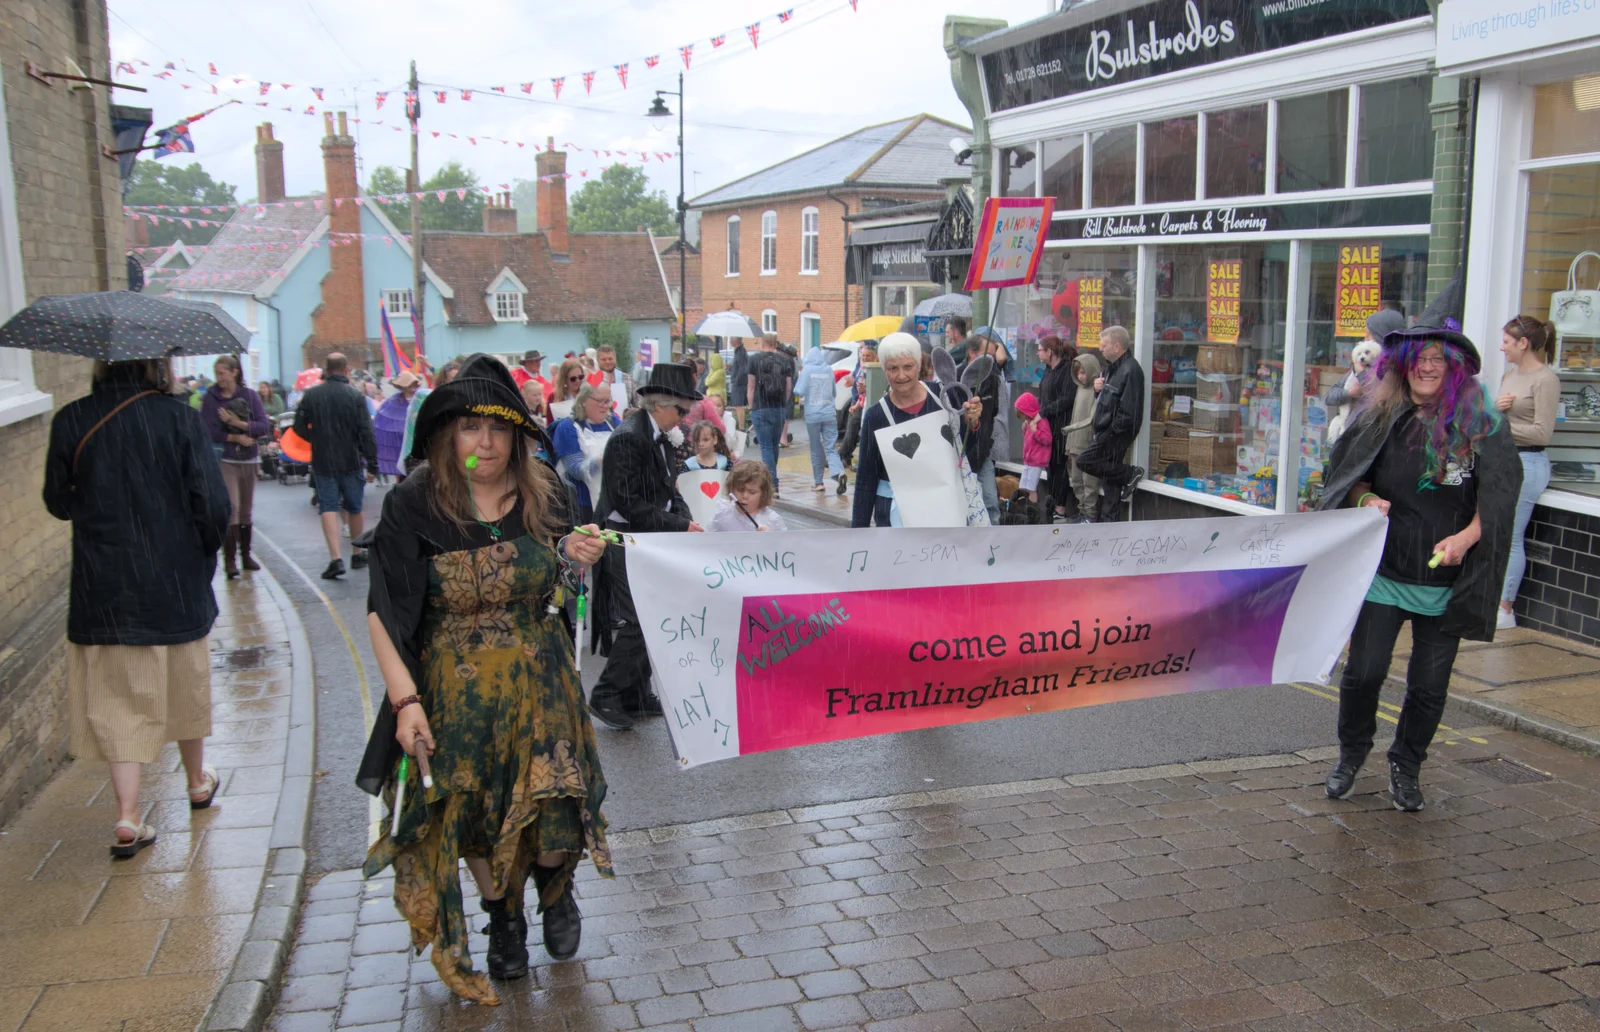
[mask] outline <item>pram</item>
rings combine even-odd
[[[273,445],[262,449],[261,462],[262,472],[270,478],[276,479],[280,484],[287,485],[294,482],[303,483],[307,481],[311,471],[308,463],[297,462],[284,453],[277,443],[285,431],[293,428],[295,416],[294,410],[288,410],[277,417]]]

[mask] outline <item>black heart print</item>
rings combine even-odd
[[[953,448],[955,445],[955,433],[947,423],[941,427],[941,434]]]
[[[919,433],[911,432],[894,439],[891,446],[908,459],[913,458],[922,441]]]

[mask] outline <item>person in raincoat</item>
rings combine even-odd
[[[825,492],[824,473],[836,483],[836,495],[844,496],[848,489],[848,479],[837,449],[838,425],[835,410],[835,379],[825,349],[813,346],[804,357],[796,388],[803,402],[805,424],[807,429],[814,484],[813,490],[820,493]]]
[[[407,473],[403,464],[403,448],[411,402],[419,391],[422,381],[414,372],[404,370],[389,381],[396,392],[382,401],[373,417],[374,433],[377,445],[379,472],[396,478],[396,483],[403,482]]]
[[[59,409],[51,423],[42,499],[51,516],[72,523],[72,557],[67,626],[68,720],[73,754],[82,761],[107,761],[118,813],[110,849],[113,857],[128,858],[156,841],[157,831],[144,821],[139,795],[143,764],[155,762],[165,742],[176,740],[185,772],[190,809],[209,808],[220,784],[216,771],[204,763],[204,740],[211,732],[210,655],[208,636],[219,610],[210,586],[231,513],[219,461],[198,414],[174,395],[170,367],[166,359],[95,364],[91,394]]]

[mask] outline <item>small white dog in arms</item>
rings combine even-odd
[[[1352,351],[1352,366],[1341,387],[1347,394],[1355,387],[1361,383],[1361,377],[1373,366],[1381,352],[1381,345],[1375,341],[1365,340],[1355,345]],[[1354,407],[1354,401],[1346,401],[1339,407],[1339,411],[1329,422],[1327,440],[1330,445],[1343,433]]]

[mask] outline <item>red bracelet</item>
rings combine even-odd
[[[390,706],[393,713],[397,716],[405,708],[413,704],[420,704],[422,700],[419,695],[413,694],[402,699],[397,702],[390,702]]]

